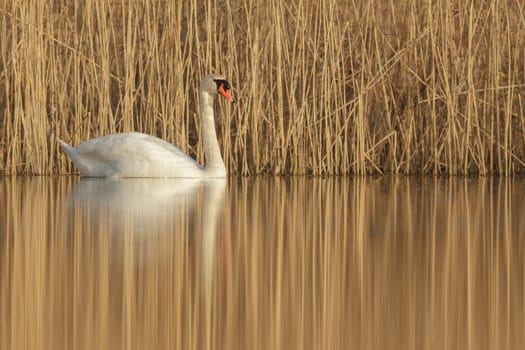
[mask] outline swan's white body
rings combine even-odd
[[[59,140],[60,145],[73,162],[82,175],[90,177],[187,177],[191,178],[200,177],[226,177],[226,171],[217,140],[215,128],[213,105],[214,96],[217,92],[217,86],[221,82],[227,83],[221,76],[207,76],[201,83],[199,89],[199,100],[201,119],[201,130],[206,161],[206,167],[201,165],[178,148],[158,138],[148,135],[135,132],[110,135],[85,141],[76,147],[72,147],[63,141]],[[223,89],[220,93],[234,103],[233,97]]]

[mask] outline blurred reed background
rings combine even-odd
[[[469,1],[421,0],[254,0],[165,1],[61,0],[0,0],[0,174],[56,174],[75,171],[55,143],[57,136],[74,145],[92,137],[132,130],[153,134],[175,144],[202,162],[203,153],[198,134],[197,86],[202,76],[215,71],[228,76],[241,103],[231,107],[221,102],[217,128],[225,161],[230,173],[339,174],[513,174],[525,171],[525,12],[522,0]]]

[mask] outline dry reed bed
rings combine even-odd
[[[228,76],[241,103],[232,107],[220,102],[218,127],[224,158],[230,173],[350,174],[390,173],[401,174],[513,174],[525,171],[525,9],[520,0],[464,1],[451,3],[444,0],[347,0],[287,0],[136,1],[88,0],[82,1],[0,0],[0,174],[55,174],[73,171],[71,164],[57,147],[57,136],[75,145],[91,137],[132,130],[153,134],[174,143],[202,162],[204,157],[198,134],[199,123],[195,92],[201,77],[210,72],[220,72]]]

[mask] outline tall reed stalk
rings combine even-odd
[[[522,1],[510,0],[448,2],[444,0],[291,0],[250,1],[246,0],[171,1],[55,0],[0,0],[0,174],[60,174],[75,171],[56,143],[58,137],[74,145],[93,137],[132,130],[153,134],[175,144],[201,162],[205,162],[199,135],[197,89],[200,78],[211,72],[220,72],[230,79],[240,103],[234,106],[218,103],[217,129],[226,166],[231,174],[435,174],[492,174],[509,175],[525,171],[525,11]]]

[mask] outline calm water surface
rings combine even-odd
[[[101,180],[73,178],[0,178],[0,349],[434,349],[524,349],[525,342],[525,181],[521,179],[340,178],[322,179],[299,178],[289,179],[260,178],[205,181],[187,180]]]

